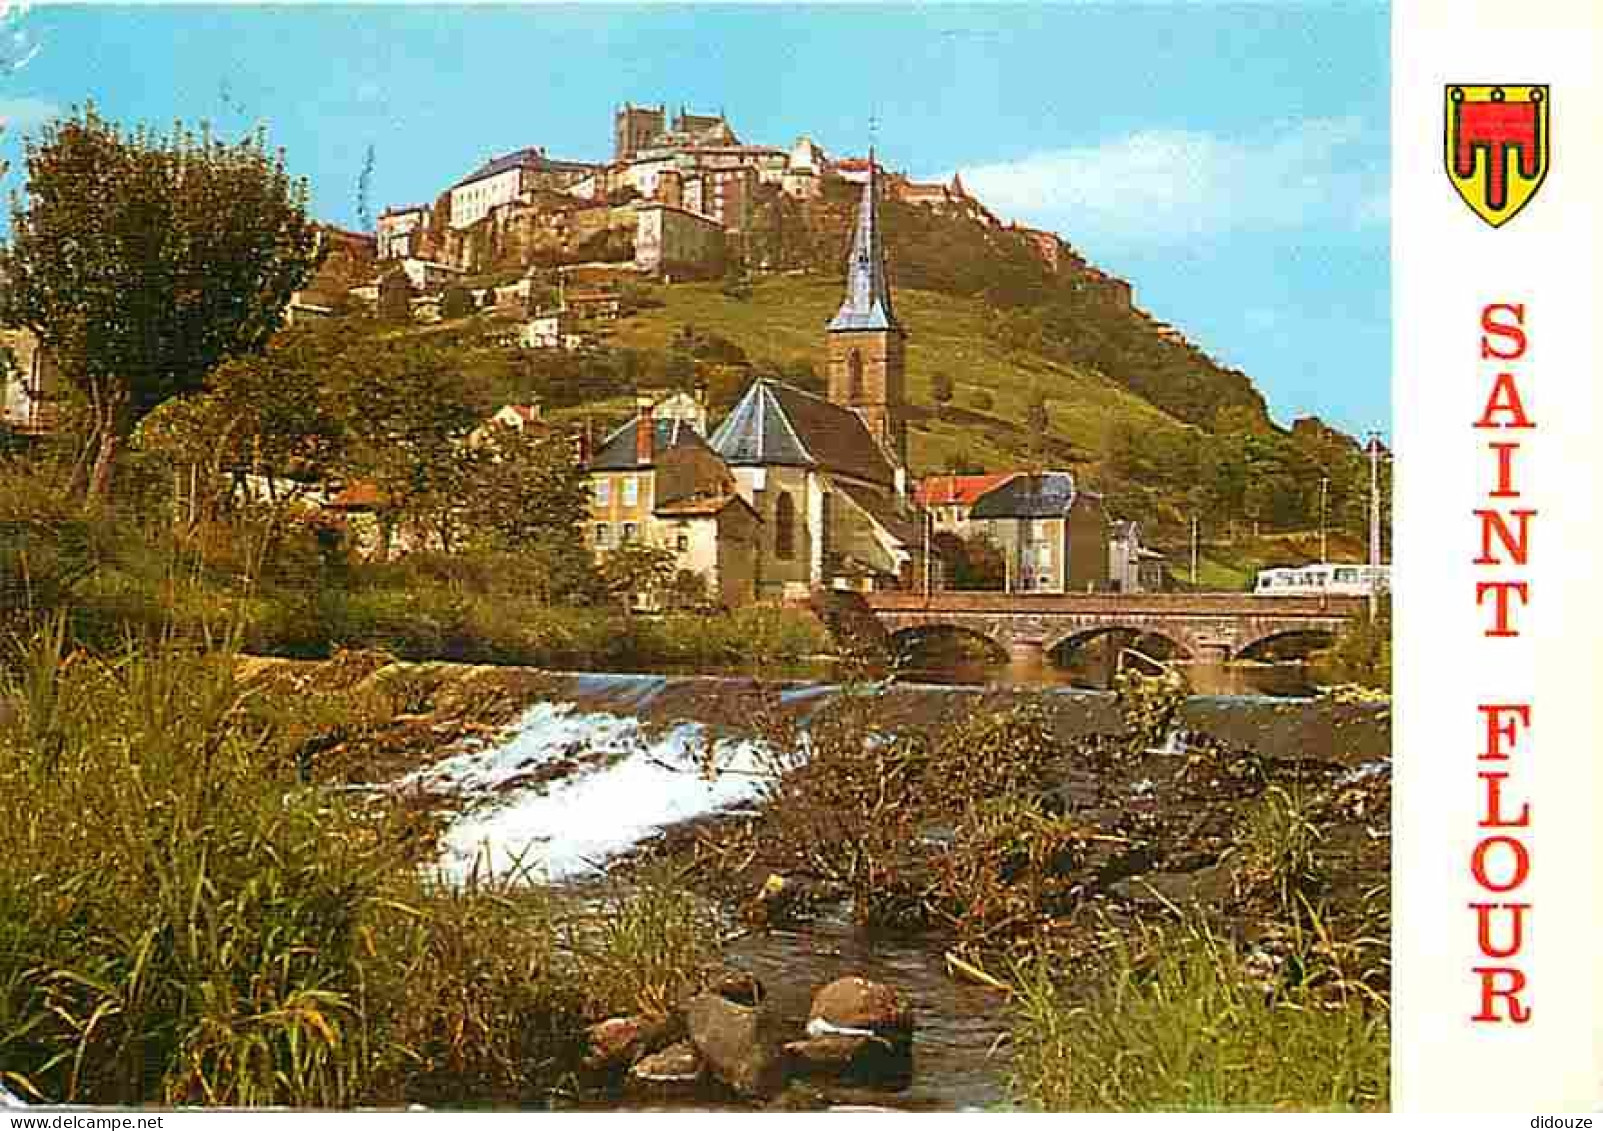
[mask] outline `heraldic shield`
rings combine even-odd
[[[1459,196],[1481,219],[1498,228],[1519,213],[1540,188],[1550,165],[1550,98],[1548,85],[1479,85],[1453,84],[1446,87],[1445,121],[1446,171]]]

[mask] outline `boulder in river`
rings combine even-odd
[[[630,1079],[643,1085],[661,1089],[693,1088],[702,1081],[706,1072],[706,1063],[691,1041],[680,1041],[635,1063],[630,1070]]]
[[[697,994],[684,1005],[684,1018],[691,1042],[714,1076],[734,1091],[746,1097],[768,1097],[778,1092],[785,1083],[784,1061],[779,1054],[775,1020],[770,1009],[762,1001],[756,980],[747,975],[745,981],[728,976],[716,984],[729,992],[729,997],[715,988]]]
[[[609,1018],[592,1026],[586,1032],[590,1050],[583,1063],[588,1070],[602,1071],[625,1068],[674,1040],[681,1032],[674,1019],[641,1015]]]
[[[893,987],[854,975],[841,978],[825,986],[814,995],[806,1031],[809,1037],[845,1035],[872,1038],[894,1047],[910,1046],[914,1027],[914,1014],[912,1008]]]
[[[893,988],[853,975],[829,984],[815,994],[804,1040],[787,1043],[784,1050],[798,1072],[837,1075],[884,1087],[905,1088],[912,1075],[911,1045],[914,1026],[913,1010]]]

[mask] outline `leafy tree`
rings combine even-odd
[[[180,127],[165,136],[143,129],[128,134],[89,109],[46,126],[40,137],[25,143],[28,195],[12,199],[12,237],[0,253],[0,323],[31,328],[89,406],[94,463],[87,487],[94,503],[107,497],[119,448],[144,416],[174,395],[198,390],[213,367],[232,357],[259,352],[279,325],[291,294],[306,282],[319,258],[315,228],[306,215],[307,188],[287,174],[281,155],[269,155],[260,135],[232,144]]]
[[[231,495],[239,495],[246,473],[264,475],[265,501],[274,506],[294,503],[314,484],[336,473],[347,450],[348,426],[343,407],[331,397],[322,377],[330,364],[348,345],[346,330],[320,329],[280,334],[264,353],[231,359],[212,372],[204,392],[168,400],[145,418],[137,432],[140,447],[166,457],[187,481],[188,519],[192,522],[212,519],[219,504]]]
[[[548,542],[565,543],[574,554],[584,553],[580,528],[588,512],[588,487],[585,474],[574,458],[573,447],[566,433],[539,433],[532,427],[516,428],[497,423],[487,430],[476,447],[471,486],[463,502],[466,521],[472,531],[504,550],[527,550]]]
[[[475,306],[470,292],[462,287],[453,285],[444,290],[441,300],[441,317],[446,320],[460,319],[473,313]]]
[[[942,535],[941,539],[951,539],[946,556],[951,571],[949,582],[951,588],[959,590],[999,590],[1005,587],[1006,567],[1003,551],[989,536],[979,533],[967,539],[960,539],[953,535]]]
[[[599,568],[607,590],[628,607],[636,597],[652,598],[662,592],[673,581],[676,560],[673,553],[664,548],[640,542],[630,542],[608,551]]]
[[[343,418],[348,420],[351,448],[346,470],[377,488],[380,518],[389,532],[404,524],[432,533],[447,553],[456,546],[476,461],[466,444],[467,436],[481,417],[463,390],[454,358],[441,348],[391,341],[368,341],[347,350],[331,361],[326,380]]]
[[[709,602],[709,589],[707,578],[701,573],[693,570],[681,568],[676,571],[664,587],[664,599],[669,608],[681,610],[696,610],[705,608]]]
[[[382,319],[391,322],[405,322],[411,319],[412,288],[405,272],[397,268],[384,275],[378,283],[377,316]]]
[[[953,399],[955,392],[955,382],[949,373],[942,371],[937,371],[932,375],[931,384],[932,396],[936,402],[945,405]]]

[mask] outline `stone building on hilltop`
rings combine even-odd
[[[377,259],[384,260],[421,256],[429,222],[430,208],[423,205],[388,207],[376,219]]]
[[[454,229],[467,228],[484,218],[496,207],[514,202],[538,190],[565,192],[575,184],[594,172],[592,165],[549,158],[542,147],[530,147],[490,160],[453,185],[450,191],[449,224]]]
[[[663,105],[652,107],[627,103],[614,113],[614,162],[628,162],[644,151],[682,146],[709,145],[737,145],[738,139],[722,113],[715,115],[690,114],[682,107],[670,125]]]

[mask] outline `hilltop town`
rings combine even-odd
[[[1000,219],[954,175],[945,183],[918,182],[869,154],[834,156],[805,134],[784,148],[742,140],[726,116],[623,104],[614,112],[610,162],[565,160],[534,144],[488,159],[441,190],[431,204],[386,206],[370,234],[318,224],[319,264],[283,310],[285,326],[375,325],[386,338],[441,331],[488,425],[568,437],[591,490],[584,539],[599,562],[632,544],[664,549],[669,573],[697,576],[726,607],[831,588],[975,587],[1037,592],[1141,591],[1175,584],[1176,538],[1210,492],[1230,517],[1222,533],[1233,547],[1239,524],[1307,530],[1311,514],[1352,527],[1356,444],[1312,419],[1278,430],[1253,384],[1135,305],[1132,285],[1094,267],[1061,236]],[[341,524],[361,554],[437,547],[439,536],[396,521],[373,482],[336,473],[304,496]],[[27,331],[9,330],[4,423],[22,435],[48,433],[59,405],[55,369]],[[893,292],[916,289],[935,320],[911,328],[926,366],[908,366],[908,324],[896,314]],[[946,333],[957,311],[978,316],[993,367],[955,368],[955,357],[973,358],[973,339]],[[649,343],[686,297],[713,293],[723,304],[679,325],[666,351]],[[799,301],[818,311],[802,328],[780,355],[769,342]],[[737,329],[723,312],[749,307],[754,315]],[[1275,469],[1270,482],[1252,482],[1252,462]],[[1244,573],[1215,575],[1240,586]]]
[[[498,285],[492,302],[527,301],[531,284],[561,267],[611,268],[624,276],[679,281],[721,277],[731,270],[775,271],[820,265],[798,241],[776,232],[787,218],[804,229],[823,227],[870,174],[869,156],[833,156],[806,134],[785,147],[743,141],[725,117],[626,104],[614,112],[612,159],[604,164],[558,158],[536,144],[493,157],[442,190],[432,203],[387,205],[377,217],[373,234],[325,227],[331,253],[323,271],[296,299],[292,316],[307,319],[339,312],[353,293],[358,302],[376,303],[388,279],[405,282],[418,319],[438,318],[439,296],[452,283],[494,277]],[[1190,346],[1182,331],[1134,307],[1132,285],[1095,267],[1058,234],[1001,220],[965,187],[959,173],[944,183],[923,183],[876,163],[883,199],[975,226],[991,242],[1023,248],[1062,284],[1113,310],[1133,311],[1160,340]],[[483,285],[472,288],[476,303],[487,299]]]

